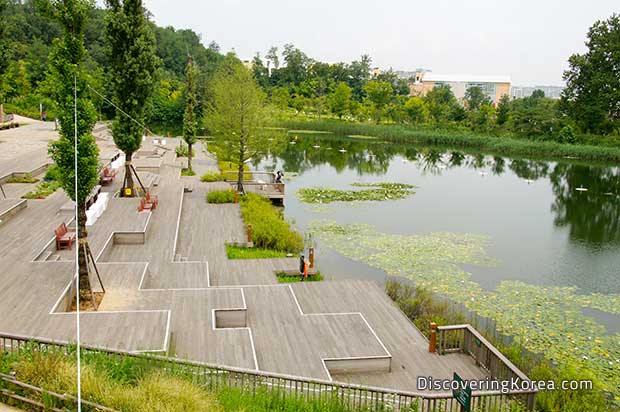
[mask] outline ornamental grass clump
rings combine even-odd
[[[212,191],[207,194],[207,203],[217,204],[230,203],[234,203],[234,192],[227,190],[221,190],[217,191]]]
[[[284,220],[282,214],[268,199],[253,193],[248,193],[240,200],[241,212],[244,220],[247,225],[252,224],[254,247],[275,250],[284,252],[297,253],[303,249],[303,240],[300,234],[293,230],[290,223]]]

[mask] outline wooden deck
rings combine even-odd
[[[238,205],[208,205],[204,199],[208,191],[227,187],[228,183],[201,183],[198,177],[188,178],[179,176],[184,160],[177,159],[174,150],[163,150],[155,160],[159,166],[156,179],[150,190],[159,197],[159,206],[152,212],[137,212],[137,198],[111,198],[106,209],[89,231],[89,240],[106,288],[99,313],[82,314],[82,337],[88,344],[135,351],[164,351],[177,357],[242,368],[416,391],[416,377],[451,378],[454,371],[466,379],[485,377],[487,373],[465,355],[441,356],[429,353],[427,340],[402,314],[376,284],[364,281],[318,282],[290,285],[277,283],[275,271],[297,269],[297,259],[227,260],[224,243],[245,241],[245,232]],[[74,261],[33,262],[34,257],[50,243],[53,227],[72,216],[59,210],[68,200],[61,191],[45,200],[33,201],[0,226],[0,265],[10,269],[0,273],[0,332],[70,341],[75,329],[75,315],[63,312],[62,303],[74,272]],[[212,170],[215,162],[197,149],[196,167],[202,171]],[[147,139],[143,149],[147,156],[153,143]],[[116,193],[120,182],[103,189]],[[168,139],[168,145],[173,149],[177,139]],[[108,145],[109,139],[99,138],[99,144]],[[194,189],[186,194],[185,187]]]

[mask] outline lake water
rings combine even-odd
[[[485,249],[488,255],[499,262],[495,267],[462,266],[483,289],[493,290],[503,280],[517,280],[536,285],[577,287],[578,293],[620,294],[620,169],[614,166],[594,166],[569,160],[551,161],[520,159],[465,153],[446,149],[389,144],[372,140],[358,140],[330,135],[317,136],[304,134],[293,144],[288,145],[254,166],[271,170],[284,170],[286,174],[285,215],[303,231],[312,220],[327,219],[342,223],[369,223],[380,232],[396,234],[421,234],[437,232],[451,232],[484,235],[490,239]],[[333,203],[327,208],[300,202],[295,194],[299,188],[315,186],[350,189],[353,182],[396,182],[416,185],[415,194],[403,200],[377,202]],[[381,270],[349,259],[319,243],[317,266],[328,278],[358,278],[383,280],[386,274]],[[614,314],[612,321],[600,320],[614,330],[620,322]]]

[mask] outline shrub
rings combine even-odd
[[[60,183],[56,181],[43,181],[37,185],[37,186],[34,190],[29,192],[22,196],[23,198],[28,199],[43,199],[52,194],[60,187]]]
[[[255,247],[293,253],[296,253],[303,249],[303,240],[300,234],[293,230],[290,223],[284,220],[281,212],[275,207],[271,203],[268,199],[253,193],[249,193],[242,197],[240,203],[242,216],[246,224],[251,224],[253,228],[253,239]]]
[[[230,203],[234,203],[234,192],[227,190],[229,191],[223,190],[218,191],[212,191],[207,194],[207,202],[215,204]]]
[[[23,176],[19,177],[12,177],[7,180],[7,183],[34,183],[38,182],[38,179],[32,176],[28,173]]]
[[[196,175],[196,173],[193,169],[183,168],[181,171],[181,175],[184,176],[192,176]]]
[[[188,146],[184,144],[180,144],[182,145],[177,146],[175,150],[177,157],[187,157],[189,152]],[[192,149],[192,157],[196,156],[195,155],[195,150]]]
[[[287,253],[285,252],[271,250],[252,247],[243,247],[230,245],[226,245],[227,257],[230,259],[254,259],[277,258],[283,258],[287,257]]]
[[[210,172],[201,176],[201,181],[206,182],[212,182],[223,181],[224,177],[222,173],[218,172]]]
[[[464,323],[465,317],[461,314],[450,311],[447,304],[434,296],[432,292],[422,287],[406,284],[394,279],[388,279],[386,282],[386,292],[408,318],[428,337],[430,333],[430,323],[433,322],[439,325],[459,324]]]
[[[60,171],[57,165],[55,164],[54,164],[49,167],[48,167],[44,176],[44,180],[47,181],[60,181]]]

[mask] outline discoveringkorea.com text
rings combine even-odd
[[[509,380],[500,380],[488,378],[477,380],[467,380],[459,381],[451,379],[436,379],[430,376],[417,378],[417,390],[445,391],[452,391],[465,390],[467,387],[473,391],[500,391],[504,394],[517,391],[546,390],[555,390],[557,389],[569,391],[584,390],[593,390],[593,384],[591,380],[565,380],[557,382],[551,380],[547,381],[530,381],[513,378]]]

